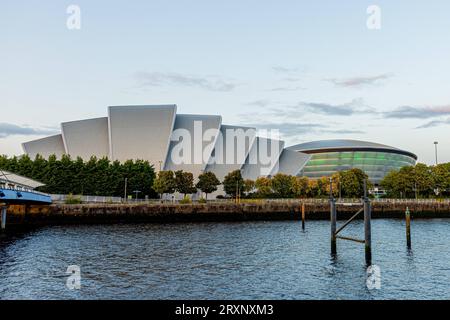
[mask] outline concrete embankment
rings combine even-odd
[[[175,222],[226,221],[289,220],[301,220],[301,202],[272,201],[268,202],[235,204],[231,203],[187,204],[88,204],[74,205],[56,204],[49,206],[12,206],[8,209],[7,220],[7,225],[37,225],[102,223]],[[406,207],[410,209],[412,218],[450,218],[450,202],[429,202],[419,203],[412,201],[399,203],[386,203],[376,202],[372,203],[372,218],[404,218]],[[306,220],[329,220],[329,204],[325,203],[306,203]],[[361,206],[338,205],[338,219],[346,219],[353,215]]]

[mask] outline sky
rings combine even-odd
[[[179,113],[208,114],[222,114],[224,124],[251,125],[261,129],[279,129],[286,146],[309,141],[331,139],[356,139],[382,143],[410,151],[418,155],[420,162],[431,164],[435,162],[434,141],[438,141],[438,162],[450,162],[450,0],[412,1],[319,0],[313,1],[194,0],[188,1],[153,0],[141,1],[66,1],[44,0],[37,1],[7,0],[0,3],[0,154],[22,155],[21,143],[59,132],[61,122],[107,116],[107,106],[141,104],[177,104]],[[74,13],[66,11],[71,4],[80,8],[79,29],[68,28],[67,21],[73,22]],[[374,5],[378,8],[377,14],[367,8]]]

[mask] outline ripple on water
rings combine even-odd
[[[450,299],[450,253],[448,247],[450,240],[450,219],[414,220],[412,226],[413,250],[408,252],[405,243],[404,223],[400,220],[373,220],[373,261],[381,268],[382,286],[380,290],[368,290],[365,285],[366,277],[363,248],[360,244],[338,241],[338,258],[331,259],[329,253],[329,223],[325,221],[308,221],[306,232],[302,231],[298,222],[268,222],[108,225],[51,227],[0,238],[0,299],[7,299],[120,299],[411,299]],[[67,265],[81,266],[82,290],[66,289]],[[362,221],[356,221],[345,233],[362,238]]]

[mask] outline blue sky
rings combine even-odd
[[[180,113],[222,114],[225,124],[255,125],[261,128],[280,129],[288,145],[314,140],[343,138],[369,140],[409,150],[417,154],[421,162],[434,163],[434,140],[439,141],[439,161],[450,161],[450,1],[300,1],[202,1],[41,1],[2,1],[0,13],[0,109],[0,154],[21,154],[20,143],[49,134],[59,129],[59,122],[106,115],[108,105],[177,103]],[[81,8],[81,30],[70,30],[66,28],[67,8],[72,3]],[[369,5],[377,5],[381,10],[381,30],[369,30],[365,24],[369,16],[366,11]]]

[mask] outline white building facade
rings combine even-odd
[[[267,176],[281,173],[296,175],[301,171],[310,158],[310,155],[285,149],[283,141],[271,136],[259,137],[255,128],[223,124],[221,115],[197,115],[177,114],[177,105],[141,105],[137,106],[109,106],[107,117],[67,122],[61,123],[61,134],[23,143],[23,151],[32,158],[39,154],[46,158],[54,153],[59,158],[66,153],[73,158],[80,157],[87,162],[92,156],[99,158],[105,157],[122,162],[137,159],[148,161],[157,170],[181,170],[193,173],[195,179],[204,171],[214,172],[220,181],[231,171],[240,170],[244,179],[256,179],[261,176]]]

